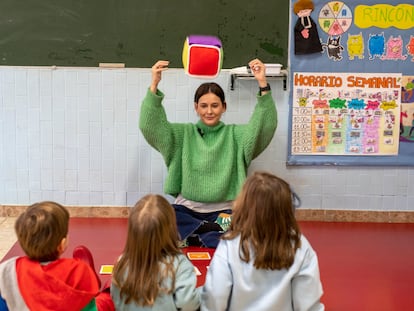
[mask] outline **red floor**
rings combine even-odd
[[[318,254],[321,273],[321,278],[325,293],[322,299],[328,311],[375,311],[414,310],[414,224],[342,223],[312,222],[300,222],[302,230]],[[87,218],[72,218],[70,226],[69,247],[64,256],[70,256],[75,245],[83,244],[89,247],[93,253],[97,272],[102,264],[113,264],[122,250],[126,232],[127,219]],[[192,262],[199,268],[202,274],[199,278],[199,284],[203,283],[208,262],[200,260]],[[3,259],[22,254],[20,247],[16,243]],[[109,279],[109,275],[102,275],[102,281]],[[208,250],[212,255],[214,250]]]

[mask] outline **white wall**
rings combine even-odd
[[[17,204],[24,205],[43,200],[54,200],[66,205],[88,206],[93,205],[118,206],[133,205],[137,199],[148,192],[163,193],[162,188],[166,171],[161,156],[146,143],[138,129],[139,107],[150,80],[150,69],[124,69],[25,67],[0,67],[0,204],[7,205]],[[264,169],[275,173],[289,181],[302,198],[304,208],[332,209],[414,211],[414,168],[378,167],[286,167],[288,128],[288,91],[283,91],[281,80],[270,80],[279,113],[279,124],[274,139],[266,151],[253,162],[251,170]],[[160,87],[166,95],[164,103],[171,121],[184,122],[196,122],[192,101],[194,90],[203,80],[190,78],[180,69],[171,69],[165,73]],[[223,121],[227,123],[242,123],[247,121],[255,104],[257,85],[254,80],[236,80],[235,90],[231,92],[229,73],[224,69],[216,80],[226,91],[228,106]]]

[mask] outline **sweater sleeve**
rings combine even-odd
[[[176,273],[175,290],[174,296],[175,304],[178,310],[189,311],[199,310],[198,309],[200,305],[200,289],[196,288],[197,280],[194,267],[190,261],[183,255],[179,256],[177,269]]]
[[[241,126],[242,144],[244,149],[244,153],[246,164],[250,164],[250,162],[266,149],[273,137],[277,126],[277,110],[271,92],[269,92],[262,96],[257,96],[258,101],[249,122],[246,126]]]
[[[147,93],[142,103],[141,108],[139,122],[139,127],[145,139],[151,146],[162,154],[167,165],[170,163],[174,150],[174,146],[180,145],[176,138],[180,136],[174,134],[174,126],[168,121],[164,107],[161,105],[165,95],[158,89],[156,94],[153,93],[148,89]]]

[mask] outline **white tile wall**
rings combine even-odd
[[[149,192],[161,193],[166,172],[162,157],[146,143],[138,129],[139,107],[151,77],[149,69],[124,69],[25,67],[0,67],[0,204],[28,204],[42,200],[54,200],[66,205],[80,205],[131,206],[142,196]],[[279,115],[279,125],[272,143],[253,163],[250,170],[268,170],[288,180],[301,196],[304,208],[329,209],[376,210],[414,210],[414,168],[355,167],[286,167],[288,136],[288,91],[282,91],[282,81],[270,80]],[[180,69],[171,69],[164,74],[160,87],[166,95],[164,102],[170,120],[178,122],[193,122],[197,120],[192,101],[195,88],[205,80],[190,78]],[[256,83],[252,80],[236,80],[234,92],[229,89],[229,73],[224,69],[216,80],[226,90],[228,109],[222,120],[227,123],[241,123],[248,121],[255,104]]]

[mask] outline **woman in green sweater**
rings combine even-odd
[[[246,178],[248,168],[252,160],[260,154],[272,140],[277,124],[277,113],[265,72],[265,66],[258,58],[249,62],[249,66],[259,86],[256,105],[248,124],[224,124],[221,120],[222,115],[226,110],[227,106],[223,89],[217,83],[204,83],[196,90],[194,98],[194,108],[200,119],[197,123],[172,123],[168,121],[162,102],[164,95],[158,88],[163,72],[168,69],[168,61],[157,61],[152,68],[152,82],[142,103],[139,124],[142,133],[149,144],[161,153],[168,169],[168,173],[164,185],[164,191],[176,198],[174,205],[178,227],[181,238],[188,245],[199,245],[207,247],[216,247],[220,236],[227,228],[226,221],[231,213],[232,202],[239,192]]]

